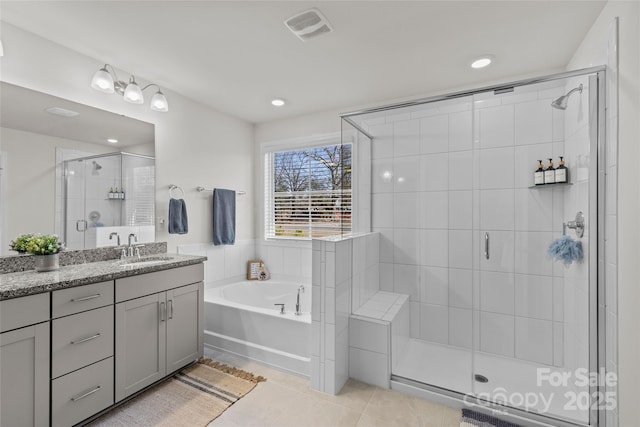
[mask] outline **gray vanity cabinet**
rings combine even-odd
[[[49,426],[49,357],[50,329],[49,324],[49,294],[42,294],[8,300],[0,301],[0,426]]]
[[[116,280],[115,341],[115,370],[115,398],[116,402],[157,381],[202,356],[202,335],[203,265],[199,264],[165,271]]]
[[[114,281],[107,281],[52,292],[51,351],[51,427],[66,427],[71,426],[113,405],[114,335]]]

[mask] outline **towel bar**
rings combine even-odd
[[[198,192],[207,191],[213,191],[213,189],[209,188],[201,187],[203,186],[200,186],[196,187],[196,189]],[[239,195],[246,195],[246,192],[244,191],[237,191],[236,194]]]

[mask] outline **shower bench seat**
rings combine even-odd
[[[385,388],[390,388],[390,380],[393,354],[398,354],[409,341],[410,329],[409,295],[378,291],[351,315],[349,321],[349,376],[359,381]]]

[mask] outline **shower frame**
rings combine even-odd
[[[591,229],[589,236],[589,264],[589,373],[606,372],[606,318],[601,301],[605,301],[605,275],[604,268],[599,268],[599,255],[604,254],[605,200],[605,181],[604,177],[606,146],[606,66],[597,66],[582,69],[525,79],[507,83],[384,105],[339,114],[340,118],[372,141],[375,138],[362,128],[352,117],[466,97],[492,91],[496,94],[512,92],[513,88],[581,76],[589,76],[590,81],[589,106],[590,123],[597,125],[590,127],[589,143],[591,153],[598,153],[590,159],[589,172],[589,180],[593,183],[589,189],[589,218],[593,218],[596,226]],[[523,421],[548,423],[553,422],[561,426],[582,426],[586,424],[530,412],[518,408],[503,406],[461,393],[413,380],[392,375],[390,380],[409,393],[418,391],[442,401],[453,399],[459,403],[471,404],[475,410],[489,414],[505,416],[514,422]],[[593,408],[593,399],[590,403],[589,426],[605,426],[606,421],[604,409]],[[589,386],[589,397],[604,396],[605,387],[598,384]]]

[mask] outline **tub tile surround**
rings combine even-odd
[[[221,245],[217,246],[210,243],[178,245],[177,253],[207,256],[208,260],[205,264],[205,287],[215,287],[246,279],[248,261],[256,259],[262,260],[274,279],[311,284],[311,242],[307,241],[302,242],[298,241],[269,240],[264,241],[249,239],[238,241],[233,245]]]

